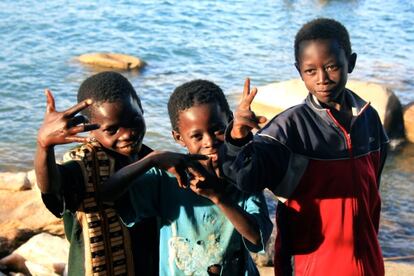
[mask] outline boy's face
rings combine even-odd
[[[356,59],[356,54],[354,53],[347,59],[345,52],[335,40],[327,39],[321,39],[315,40],[303,41],[299,46],[300,51],[299,60],[299,64],[296,65],[301,77],[310,93],[314,95],[321,103],[339,110],[342,102],[342,93],[346,85],[348,73],[351,73],[355,65]]]
[[[104,147],[115,152],[125,156],[132,156],[136,154],[140,151],[142,145],[142,141],[146,131],[146,127],[141,108],[139,106],[136,100],[131,97],[126,99],[113,102],[104,102],[92,106],[91,115],[91,123],[95,123],[100,125],[99,129],[91,131],[91,135],[97,139]]]
[[[179,113],[178,132],[173,130],[173,136],[176,141],[188,149],[189,153],[194,154],[201,154],[209,156],[215,172],[218,176],[218,153],[219,147],[224,143],[224,134],[228,119],[224,111],[223,112],[218,104],[210,103],[206,104],[196,105]],[[199,162],[207,169],[209,160]]]

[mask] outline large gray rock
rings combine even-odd
[[[400,139],[404,138],[404,127],[401,103],[392,90],[379,84],[349,80],[346,87],[353,91],[366,101],[371,102],[372,106],[376,109],[378,113],[386,131],[390,138],[396,139]],[[259,115],[263,115],[270,119],[277,114],[286,109],[303,101],[309,92],[301,79],[293,79],[286,81],[280,82],[258,87],[258,93],[252,105],[252,109]]]

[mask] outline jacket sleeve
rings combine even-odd
[[[251,252],[257,253],[260,252],[264,252],[267,243],[269,239],[273,229],[273,224],[270,219],[267,206],[265,197],[262,191],[254,194],[248,195],[245,201],[244,209],[255,221],[259,228],[261,239],[261,245],[257,246],[248,241],[247,239],[243,238],[244,246]]]
[[[240,190],[247,192],[256,192],[268,187],[277,197],[289,198],[298,184],[300,177],[306,168],[308,160],[302,156],[292,153],[288,148],[272,136],[260,133],[246,137],[244,141],[236,141],[231,138],[230,132],[232,126],[230,125],[226,131],[224,144],[220,151],[220,159],[222,172],[227,179]]]

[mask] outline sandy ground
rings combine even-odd
[[[413,276],[414,274],[414,264],[410,263],[385,262],[385,275],[388,276]],[[261,276],[272,276],[274,275],[273,268],[274,267],[259,267],[259,271]]]

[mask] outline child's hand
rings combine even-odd
[[[184,188],[188,187],[191,179],[195,179],[204,180],[204,176],[200,170],[200,167],[198,161],[208,159],[208,156],[196,154],[182,154],[173,152],[163,151],[152,151],[148,156],[152,161],[152,166],[162,169],[166,170],[174,175],[177,179],[179,187]]]
[[[248,77],[245,81],[243,93],[242,98],[234,114],[234,118],[233,127],[231,131],[231,137],[234,139],[241,139],[247,136],[252,129],[260,129],[259,124],[266,122],[266,118],[262,116],[256,116],[252,110],[251,112],[251,105],[257,93],[257,88],[250,89],[250,80]]]
[[[211,157],[208,162],[209,168],[208,170],[200,165],[197,167],[198,171],[202,174],[202,178],[195,177],[193,172],[193,168],[189,168],[189,172],[191,173],[192,177],[190,181],[190,187],[193,192],[199,195],[207,198],[211,200],[214,204],[218,204],[221,200],[224,188],[223,184],[219,177],[215,174],[212,163]]]
[[[74,142],[87,142],[89,138],[78,136],[78,133],[87,131],[99,128],[99,125],[93,124],[86,124],[87,120],[83,115],[75,116],[75,115],[93,103],[90,99],[88,99],[81,102],[62,112],[56,111],[54,98],[50,90],[46,89],[45,93],[47,100],[46,112],[45,115],[44,120],[38,132],[38,136],[37,138],[39,146],[43,148],[48,148],[60,144],[64,144]]]

